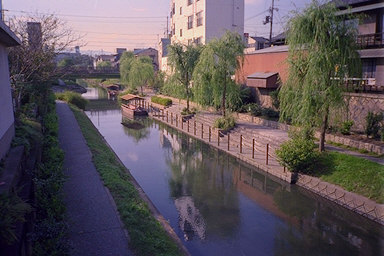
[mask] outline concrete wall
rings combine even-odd
[[[383,86],[384,86],[384,58],[377,58],[376,61],[376,85]]]
[[[8,59],[5,45],[0,44],[0,159],[2,159],[5,155],[9,149],[11,141],[14,135],[14,117],[12,100],[11,93],[11,88],[9,78],[9,74]]]

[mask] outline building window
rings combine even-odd
[[[362,62],[362,72],[363,78],[375,78],[376,68],[376,59],[363,59]]]
[[[188,45],[192,45],[192,41],[193,43],[192,39],[188,39]]]
[[[182,7],[180,7],[180,15],[182,15]]]
[[[175,3],[173,3],[172,8],[172,13],[174,16],[175,12]]]
[[[188,17],[188,29],[194,28],[193,27],[193,15],[189,16]]]
[[[189,5],[193,4],[193,0],[187,0],[187,5]]]
[[[182,37],[182,29],[180,29],[180,37]]]
[[[195,43],[198,45],[201,45],[202,43],[202,37],[199,37],[195,39]]]
[[[203,24],[203,18],[202,11],[201,11],[196,14],[197,22],[197,26],[202,26]]]
[[[173,24],[172,31],[172,35],[177,35],[175,33],[176,29],[175,28],[175,24]]]

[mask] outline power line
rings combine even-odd
[[[53,15],[57,16],[70,17],[91,18],[99,18],[118,19],[166,19],[166,16],[94,16],[84,15],[64,14],[57,14],[51,13],[37,12],[37,14]],[[31,14],[35,14],[34,12],[30,12],[21,10],[14,10],[4,9],[4,11],[14,12],[21,13]]]
[[[246,18],[245,21],[247,21],[251,19],[255,18],[263,14],[268,11],[268,10],[269,9],[265,10],[253,16]]]
[[[88,31],[74,30],[75,32],[86,33],[103,34],[107,34],[124,35],[129,35],[129,36],[133,35],[138,36],[136,35],[145,36],[156,36],[159,34],[131,34],[121,33],[115,32],[117,33],[111,32],[104,32]]]

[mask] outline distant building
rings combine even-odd
[[[134,49],[133,53],[136,57],[147,56],[151,58],[152,59],[152,63],[154,67],[154,70],[159,70],[159,63],[158,56],[158,52],[156,49],[152,48],[147,48],[143,49]]]
[[[6,26],[4,22],[0,19],[0,161],[5,156],[9,149],[13,138],[15,133],[13,105],[12,100],[8,60],[7,48],[10,47],[19,45],[21,42],[11,30]],[[0,10],[1,13],[1,7]]]
[[[118,55],[122,55],[123,53],[127,51],[127,48],[116,48],[116,52]]]
[[[244,0],[171,0],[171,10],[170,14],[171,18],[171,42],[180,42],[184,44],[190,44],[194,43],[199,44],[205,44],[214,38],[219,38],[224,35],[227,30],[230,31],[236,32],[243,36],[244,32]]]
[[[166,72],[168,71],[168,57],[167,59],[168,53],[168,45],[170,45],[170,39],[166,38],[162,38],[159,43],[159,49],[158,56],[159,70]]]
[[[42,44],[42,30],[41,23],[37,22],[27,22],[27,29],[28,39],[28,43],[31,49],[36,49],[41,48]]]
[[[97,67],[99,63],[104,62],[110,62],[112,65],[112,67],[116,67],[116,55],[101,55],[97,56],[94,60],[94,68],[96,68]]]
[[[75,46],[75,53],[79,55],[80,55],[80,46]]]
[[[247,33],[244,34],[244,39],[246,46],[246,52],[258,50],[263,49],[267,47],[269,47],[269,40],[263,37],[251,36]]]

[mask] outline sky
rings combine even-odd
[[[159,38],[164,37],[166,31],[167,17],[170,11],[170,0],[32,0],[2,0],[5,11],[5,21],[7,17],[16,16],[23,16],[38,13],[49,14],[53,13],[62,19],[66,21],[68,26],[72,28],[75,33],[83,37],[82,41],[86,44],[81,49],[82,51],[109,52],[113,53],[119,47],[131,49],[150,47],[157,48]],[[263,25],[263,21],[271,4],[272,0],[245,0],[245,32],[253,36],[260,36],[269,37],[269,25]],[[273,35],[277,35],[283,31],[283,27],[291,11],[305,7],[312,0],[275,0],[275,6],[278,10],[274,16],[274,28]]]

